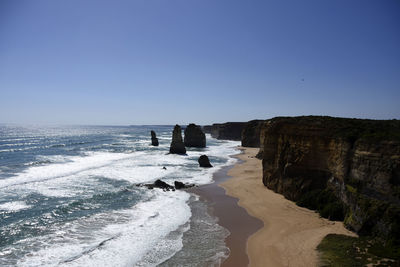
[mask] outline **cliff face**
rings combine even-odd
[[[203,126],[203,129],[205,133],[211,133],[211,136],[217,139],[222,140],[229,140],[240,141],[242,137],[242,132],[244,128],[246,123],[244,122],[229,122],[225,123],[219,124],[214,124],[210,126]]]
[[[260,147],[260,132],[262,125],[265,122],[262,120],[253,120],[246,123],[242,132],[242,139],[241,139],[243,148],[244,147]]]
[[[369,234],[378,235],[385,239],[400,241],[400,121],[381,121],[345,119],[326,117],[311,117],[274,118],[262,124],[260,133],[261,145],[259,154],[263,160],[263,184],[273,190],[282,194],[287,198],[319,210],[322,216],[338,218],[343,217],[346,226],[361,234]]]
[[[212,126],[210,125],[206,125],[202,127],[204,133],[208,133],[211,134],[211,132]]]

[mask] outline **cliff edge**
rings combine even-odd
[[[302,117],[278,117],[261,123],[260,130],[260,151],[259,155],[262,159],[264,185],[303,206],[320,211],[321,216],[336,220],[344,220],[345,225],[359,234],[372,235],[399,244],[400,240],[400,120],[388,120],[384,121],[337,118],[317,116],[304,116]]]

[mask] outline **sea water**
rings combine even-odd
[[[212,174],[220,168],[235,162],[230,156],[237,153],[238,142],[216,140],[207,135],[207,148],[187,148],[187,156],[168,154],[173,126],[141,126],[119,127],[91,126],[72,126],[52,127],[0,125],[0,266],[203,266],[217,265],[230,253],[223,242],[228,233],[209,213],[207,207],[196,195],[180,190],[163,192],[160,188],[151,190],[136,184],[151,183],[160,178],[171,185],[175,181],[200,185],[212,182]],[[197,160],[201,154],[207,154],[215,168],[199,168]],[[156,147],[150,145],[150,129],[156,132],[160,145]]]

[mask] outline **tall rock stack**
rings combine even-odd
[[[151,138],[152,144],[153,146],[157,146],[159,145],[158,138],[157,139],[156,134],[152,129],[151,131]]]
[[[184,132],[184,145],[187,147],[197,147],[201,148],[206,147],[206,137],[200,126],[199,126],[195,124],[189,124],[186,128]]]
[[[182,137],[181,128],[179,125],[175,125],[173,132],[171,145],[170,148],[170,153],[175,154],[186,154],[186,150]]]

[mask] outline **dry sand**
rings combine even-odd
[[[258,148],[242,148],[243,152],[237,157],[244,161],[235,165],[227,174],[233,177],[220,184],[225,190],[227,194],[239,199],[238,205],[245,208],[249,214],[263,221],[265,226],[249,237],[247,241],[247,251],[249,258],[250,266],[266,266],[270,267],[277,266],[318,266],[318,256],[316,248],[325,235],[332,233],[343,234],[355,236],[355,234],[347,230],[341,222],[333,222],[326,219],[320,218],[316,212],[303,208],[299,207],[293,202],[286,199],[281,195],[273,192],[265,187],[262,182],[262,171],[261,160],[254,158],[258,151]],[[231,266],[240,266],[233,263]]]

